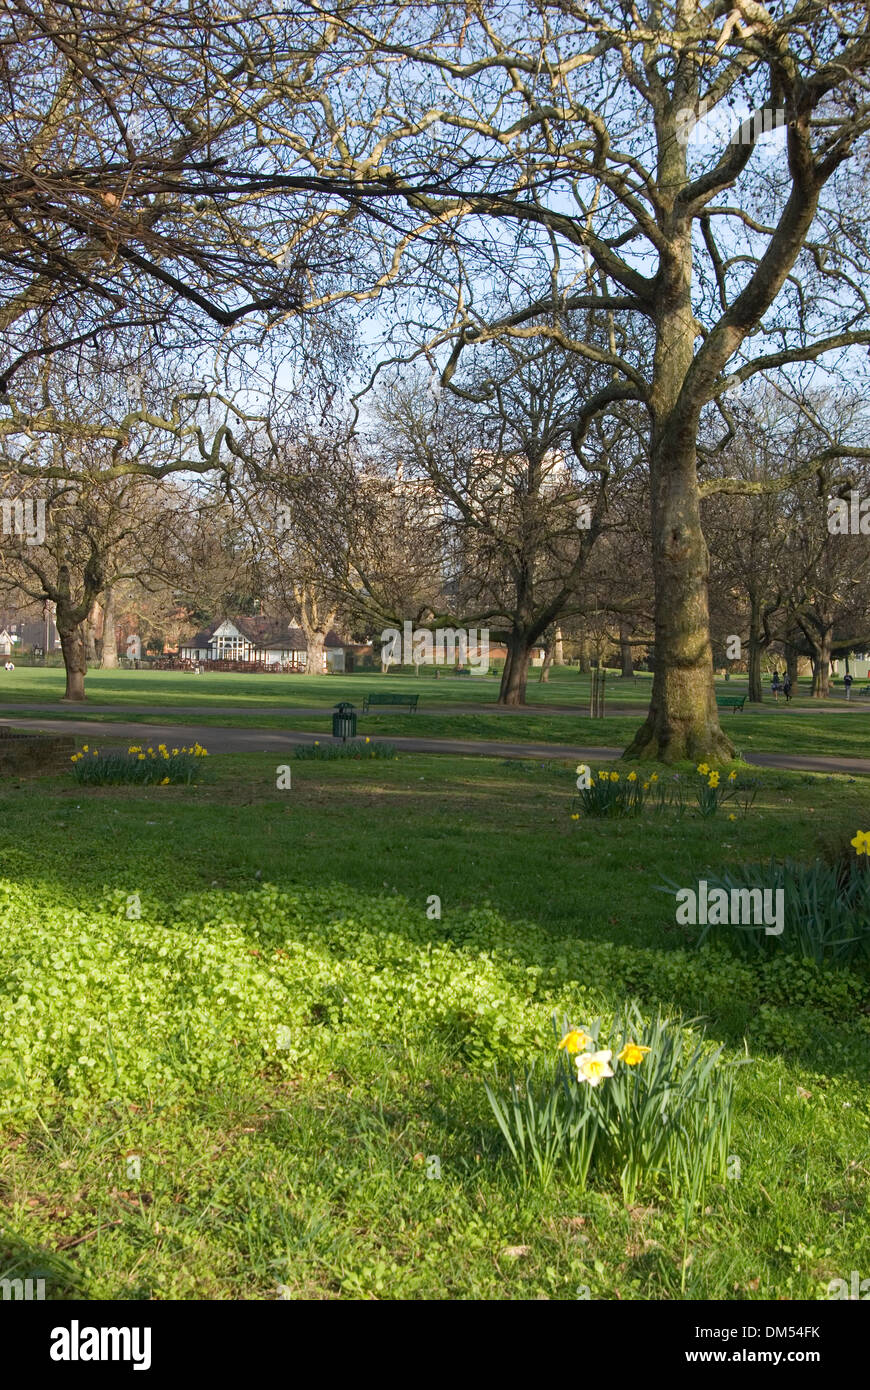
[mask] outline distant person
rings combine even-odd
[[[790,675],[786,672],[783,677],[782,686],[782,691],[788,704],[790,702],[792,687]]]
[[[4,668],[7,672],[11,672],[15,669],[14,665],[11,660],[7,660]]]
[[[775,670],[773,674],[771,685],[771,691],[775,699],[778,700],[778,696],[781,690],[781,682],[778,670]]]
[[[847,672],[844,676],[843,680],[845,691],[845,696],[846,700],[850,700],[850,694],[853,678],[851,674]]]

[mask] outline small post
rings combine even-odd
[[[597,666],[592,669],[592,678],[590,702],[590,717],[604,717],[605,705],[605,671]]]

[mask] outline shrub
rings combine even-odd
[[[342,743],[321,744],[318,740],[312,744],[295,746],[294,757],[303,760],[374,759],[395,759],[397,755],[395,746],[389,743],[378,742],[373,743],[368,738]]]
[[[785,930],[779,935],[767,934],[756,926],[738,923],[706,925],[698,938],[698,946],[709,939],[724,941],[746,956],[789,952],[819,964],[841,964],[853,960],[870,958],[870,874],[856,859],[829,864],[819,859],[807,864],[785,859],[781,864],[772,859],[766,864],[744,864],[718,877],[707,877],[708,891],[718,887],[726,890],[757,889],[783,892]]]

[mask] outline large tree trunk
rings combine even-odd
[[[325,611],[326,607],[316,584],[306,580],[293,585],[293,591],[299,613],[299,620],[306,642],[307,657],[306,662],[306,674],[318,676],[325,674],[323,657],[325,640],[335,618],[335,613],[330,610]]]
[[[633,678],[634,674],[633,657],[633,651],[630,640],[630,628],[625,622],[621,622],[619,632],[621,671],[621,678]]]
[[[557,627],[555,630],[553,646],[553,665],[561,667],[565,664],[563,642],[563,637],[561,628]]]
[[[702,398],[693,403],[680,399],[693,362],[696,327],[691,301],[692,267],[691,227],[687,221],[674,220],[666,252],[662,254],[656,288],[656,335],[650,403],[652,419],[650,467],[651,514],[655,595],[655,668],[649,713],[625,756],[669,761],[703,758],[723,759],[733,757],[733,747],[720,728],[716,704],[709,625],[708,592],[709,556],[701,524],[696,448]],[[685,154],[674,140],[660,149],[660,178],[680,184],[685,177]]]
[[[58,605],[56,616],[56,624],[61,643],[66,675],[66,686],[63,701],[80,702],[85,701],[85,678],[87,671],[86,645],[83,624],[71,622]]]
[[[510,637],[507,646],[507,655],[502,675],[497,703],[501,705],[521,706],[526,704],[526,684],[532,641],[527,635],[521,632],[513,632]]]
[[[829,697],[830,691],[831,653],[833,630],[828,626],[814,645],[812,686],[811,693],[814,698],[825,699]]]
[[[785,649],[786,665],[787,673],[795,694],[797,693],[798,672],[799,654],[796,648],[789,643],[785,643]]]
[[[748,645],[748,674],[749,678],[748,699],[751,703],[763,702],[762,684],[761,659],[764,648],[763,633],[761,627],[759,606],[753,602],[750,608],[750,627]]]
[[[547,646],[539,677],[539,682],[549,682],[549,673],[550,667],[553,661],[553,645],[552,643]]]
[[[625,755],[632,757],[672,761],[703,758],[726,759],[733,756],[733,747],[720,728],[715,698],[709,625],[707,582],[709,557],[701,526],[694,435],[686,432],[677,440],[664,431],[654,439],[651,471],[653,560],[655,587],[655,667],[649,715]]]
[[[579,638],[579,672],[582,674],[589,674],[591,667],[589,651],[589,643],[587,634],[584,631]]]
[[[112,588],[107,588],[104,595],[102,652],[101,657],[101,668],[106,669],[118,669],[118,660],[115,620],[114,595]]]
[[[627,753],[630,757],[659,759],[669,762],[700,757],[722,759],[733,757],[733,747],[720,729],[715,697],[709,627],[707,586],[708,552],[701,528],[694,442],[685,441],[683,451],[658,445],[652,468],[653,512],[653,565],[656,591],[655,664],[650,711]]]
[[[89,664],[96,665],[98,660],[97,638],[96,634],[100,616],[99,602],[95,600],[91,607],[84,629],[84,634],[86,658]]]
[[[327,630],[316,630],[303,628],[306,641],[307,658],[306,663],[306,675],[324,675],[324,644]]]

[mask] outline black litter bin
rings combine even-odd
[[[354,704],[347,702],[341,702],[334,707],[332,732],[334,738],[340,738],[346,742],[348,738],[356,737],[357,730],[357,717]]]

